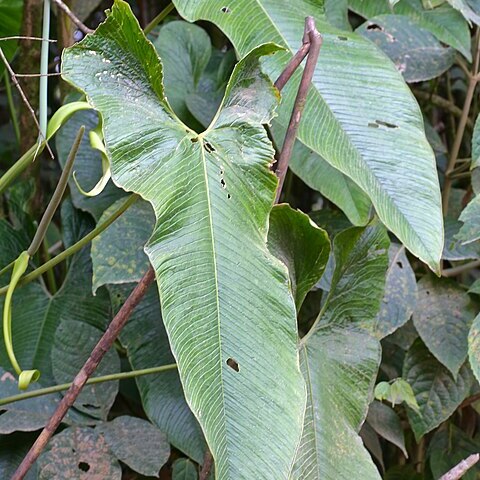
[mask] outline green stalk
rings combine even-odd
[[[101,224],[96,226],[89,234],[47,262],[23,277],[19,282],[19,286],[29,283],[64,260],[80,250],[92,240],[105,230],[110,225],[134,203],[138,199],[138,195],[131,195],[112,215]],[[0,295],[3,295],[7,292],[8,286],[0,288]]]
[[[4,73],[5,81],[5,85],[8,103],[11,115],[13,125],[16,138],[18,144],[20,144],[20,129],[18,119],[11,88],[10,82],[10,78],[7,69]]]
[[[44,0],[43,18],[42,37],[41,58],[40,69],[39,108],[40,140],[41,141],[46,140],[47,124],[48,96],[48,64],[49,42],[48,42],[50,31],[50,0]]]
[[[70,175],[81,142],[86,128],[82,125],[79,130],[73,144],[61,175],[53,194],[41,220],[33,239],[27,251],[31,258],[38,251],[45,237],[49,225],[60,203],[67,186],[68,179]]]
[[[145,369],[119,373],[96,377],[88,379],[86,383],[88,385],[118,380],[123,380],[151,374],[160,373],[177,369],[177,364],[167,364],[167,365]],[[59,392],[67,390],[73,383],[65,383],[67,384],[62,384],[35,390],[3,398],[0,399],[0,406],[6,405],[12,403],[22,400]]]
[[[175,6],[171,3],[157,15],[144,29],[145,36],[146,35],[147,35],[163,20],[174,10]]]
[[[36,156],[44,150],[46,143],[44,142],[34,144],[27,152],[25,152],[22,156],[15,164],[10,167],[0,179],[0,194],[2,194],[9,185],[32,163]]]

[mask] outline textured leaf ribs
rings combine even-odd
[[[64,53],[63,76],[87,94],[89,101],[103,116],[105,141],[111,164],[113,181],[126,190],[136,192],[153,205],[157,223],[146,250],[156,273],[164,320],[189,405],[199,421],[215,459],[217,479],[287,479],[301,435],[306,395],[298,360],[295,304],[289,289],[288,273],[284,265],[269,253],[266,244],[269,214],[273,204],[277,180],[269,167],[273,159],[273,149],[262,124],[271,122],[278,99],[278,92],[260,69],[259,57],[276,52],[278,46],[267,44],[254,49],[237,64],[229,81],[222,104],[212,123],[204,133],[196,134],[177,119],[164,95],[161,64],[153,47],[146,39],[126,2],[116,1],[105,22],[90,36]]]

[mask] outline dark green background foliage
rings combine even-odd
[[[7,309],[11,264],[29,246],[65,165],[80,125],[86,128],[62,202],[14,292],[11,305],[13,349],[22,369],[40,369],[41,377],[19,397],[17,374],[9,359],[8,318],[4,321],[0,343],[0,478],[9,479],[64,395],[65,387],[47,389],[71,382],[110,322],[151,265],[156,277],[93,376],[109,376],[108,380],[86,386],[29,473],[27,479],[102,479],[245,480],[436,480],[468,456],[480,451],[480,121],[477,83],[480,79],[480,3],[473,0],[232,0],[70,0],[69,6],[93,33],[85,36],[60,9],[52,8],[48,50],[48,95],[28,98],[34,111],[49,118],[51,156],[43,144],[24,154],[39,138],[31,114],[3,63],[0,68],[0,306]],[[280,93],[273,84],[302,43],[305,16],[313,16],[323,41],[278,206],[274,204],[277,182],[275,171],[304,67],[298,69]],[[22,34],[42,36],[41,15],[31,15],[41,2],[0,0],[0,48],[15,73],[38,73],[41,41],[10,38]],[[36,92],[38,77],[18,77],[23,92]],[[95,195],[84,195],[102,180],[107,184]],[[478,464],[462,478],[480,479]],[[210,475],[201,469],[214,458]]]

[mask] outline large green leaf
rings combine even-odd
[[[379,475],[362,443],[358,433],[367,413],[380,360],[380,343],[372,334],[375,318],[379,310],[387,264],[388,237],[384,228],[378,224],[364,228],[351,228],[338,234],[335,238],[333,250],[335,267],[330,284],[330,290],[320,316],[310,332],[301,341],[300,354],[302,370],[307,384],[307,405],[302,439],[295,464],[293,478],[305,480],[316,478],[346,480],[353,478],[378,479]]]
[[[198,463],[203,463],[205,444],[200,427],[185,401],[185,398],[177,371],[168,371],[156,375],[142,376],[135,378],[140,394],[143,407],[149,419],[163,432],[167,435],[169,442]],[[120,340],[123,346],[127,351],[127,356],[133,369],[145,369],[173,363],[175,360],[171,352],[161,315],[157,289],[152,285],[134,311],[120,334]],[[125,301],[133,286],[129,285],[109,286],[114,310],[117,311]]]
[[[380,310],[377,316],[375,331],[376,335],[381,338],[391,334],[406,323],[410,318],[415,308],[417,299],[417,286],[414,272],[405,253],[405,249],[397,244],[392,243],[389,252],[389,265],[386,276],[385,291]]]
[[[367,224],[371,216],[371,203],[367,195],[348,177],[332,166],[312,150],[308,148],[299,141],[295,141],[294,147],[289,167],[294,173],[301,177],[306,184],[320,193],[340,208],[347,216],[353,225],[363,226]],[[271,131],[274,139],[278,145],[282,145],[285,135],[286,129],[274,121],[275,128]]]
[[[222,106],[213,124],[201,136],[190,130],[174,116],[163,94],[162,68],[154,48],[146,39],[126,2],[116,1],[105,23],[83,41],[63,53],[63,76],[87,93],[90,103],[102,113],[106,143],[111,162],[114,181],[123,188],[140,194],[153,205],[158,222],[146,251],[156,272],[164,321],[178,366],[188,403],[200,422],[215,460],[217,478],[287,478],[301,433],[305,400],[304,382],[299,367],[294,301],[288,290],[288,271],[266,248],[268,217],[274,199],[277,182],[269,167],[273,159],[273,151],[262,124],[270,121],[279,95],[259,69],[259,56],[275,52],[278,47],[265,45],[251,52],[234,68]]]
[[[307,294],[318,281],[324,272],[327,263],[330,250],[330,245],[327,233],[314,224],[307,215],[297,210],[293,210],[290,206],[283,204],[274,207],[270,214],[270,225],[268,235],[268,245],[271,252],[288,267],[291,283],[296,305],[299,310]]]
[[[298,136],[302,142],[336,168],[354,180],[370,197],[380,218],[414,254],[438,272],[443,240],[442,216],[440,205],[440,193],[433,152],[425,137],[421,113],[409,89],[391,62],[371,43],[357,34],[337,30],[326,22],[320,2],[316,3],[306,0],[239,0],[225,9],[225,0],[175,0],[174,4],[181,15],[191,21],[202,19],[213,22],[222,29],[232,42],[241,57],[260,43],[273,41],[289,49],[264,62],[271,79],[278,76],[301,42],[306,15],[314,16],[323,38],[319,64],[313,79],[314,88],[310,91]],[[289,119],[300,76],[298,71],[284,91],[278,120],[285,128]],[[309,171],[296,172],[303,178],[309,179]]]
[[[420,409],[418,413],[411,409],[407,409],[410,423],[417,440],[449,418],[468,394],[472,383],[472,376],[466,364],[461,368],[455,380],[447,369],[432,356],[419,338],[412,346],[406,355],[403,370],[403,376],[411,385]]]
[[[400,15],[381,15],[372,18],[355,30],[372,41],[384,51],[395,64],[398,70],[407,82],[411,83],[429,80],[439,76],[451,67],[455,60],[455,49],[445,46],[428,31],[420,27],[406,16]]]
[[[354,478],[369,480],[381,479],[379,474],[360,438],[358,432],[365,418],[372,395],[374,383],[380,360],[380,343],[364,331],[333,326],[323,327],[303,345],[300,352],[301,365],[307,384],[308,395],[303,434],[293,472],[292,478],[300,480],[348,480]]]
[[[425,9],[422,4],[422,0],[400,0],[392,9],[389,4],[389,0],[349,0],[349,7],[356,13],[364,17],[369,19],[379,15],[394,13],[407,16],[420,27],[426,29],[432,33],[442,42],[458,50],[471,62],[471,47],[470,32],[467,23],[461,14],[453,8],[446,4],[434,9]]]
[[[421,338],[430,351],[442,364],[446,366],[455,377],[467,356],[468,348],[467,339],[469,330],[477,310],[467,294],[456,282],[446,279],[437,279],[427,275],[418,282],[418,301],[413,317],[414,324]]]

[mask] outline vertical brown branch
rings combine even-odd
[[[88,359],[80,371],[76,376],[71,386],[68,390],[50,419],[14,474],[11,480],[22,480],[35,462],[61,423],[69,408],[74,404],[86,382],[96,369],[100,362],[111,347],[115,341],[124,325],[128,320],[133,310],[142,299],[151,283],[154,281],[154,270],[150,267],[146,273],[129,296],[110,324],[106,331],[93,350]]]
[[[305,24],[304,45],[309,45],[306,65],[302,77],[290,119],[282,149],[276,167],[276,173],[279,180],[276,195],[276,203],[278,203],[291,156],[297,133],[306,101],[308,92],[317,63],[322,43],[322,38],[319,32],[317,31],[313,17],[307,17]],[[282,87],[285,83],[284,76],[290,78],[295,68],[299,66],[303,53],[303,48],[298,52],[302,52],[294,57],[275,84]],[[305,41],[309,38],[309,44]]]

